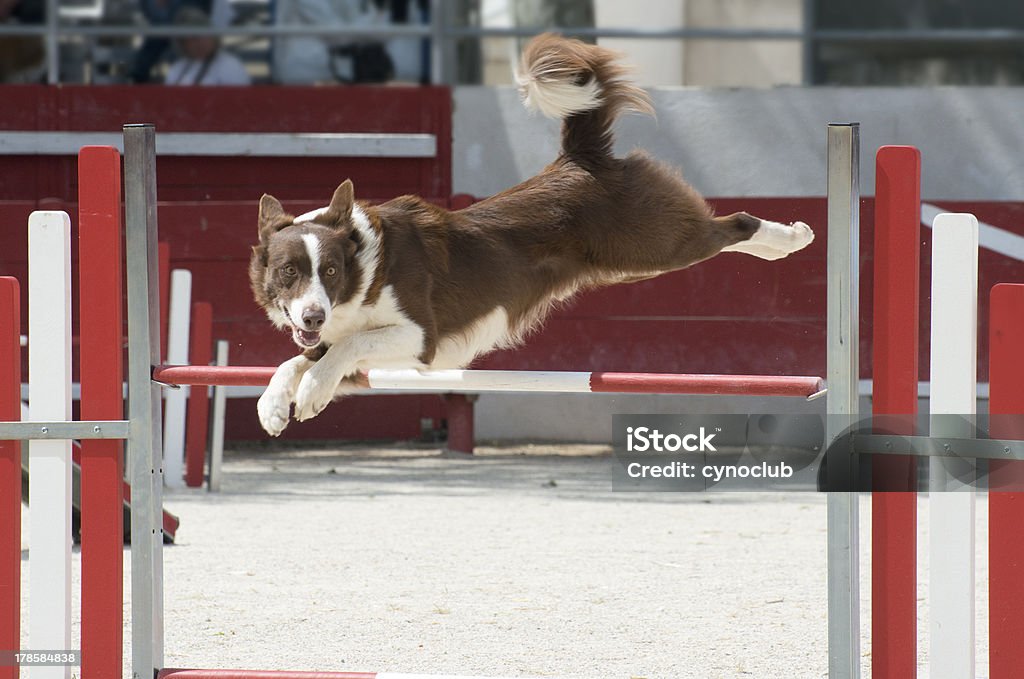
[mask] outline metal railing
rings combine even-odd
[[[650,28],[582,27],[485,27],[458,25],[451,13],[451,3],[443,0],[431,0],[430,22],[425,24],[385,25],[289,25],[277,24],[206,27],[162,25],[92,25],[61,22],[59,0],[47,0],[46,24],[0,24],[0,35],[35,35],[44,37],[47,70],[46,81],[52,84],[60,83],[59,62],[59,47],[62,40],[75,37],[94,38],[175,37],[203,35],[244,38],[270,38],[292,36],[321,36],[363,38],[420,37],[430,40],[431,82],[438,84],[453,84],[456,71],[456,46],[459,40],[473,39],[529,37],[544,31],[554,31],[578,37],[671,40],[758,41],[790,41],[802,43],[802,84],[813,84],[815,46],[828,42],[883,43],[895,42],[956,44],[979,42],[1003,44],[1024,43],[1024,30],[1012,28],[964,29],[929,28],[901,29],[826,29],[814,27],[813,0],[802,0],[802,24],[800,28],[717,28],[695,27]]]

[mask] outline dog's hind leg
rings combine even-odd
[[[760,219],[744,213],[737,213],[727,217],[715,218],[716,222],[720,223],[725,230],[735,233],[738,239],[734,242],[722,248],[721,252],[739,252],[768,260],[780,259],[804,248],[814,240],[814,234],[808,225],[802,222],[796,222],[791,225]]]

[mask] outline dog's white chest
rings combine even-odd
[[[393,287],[389,285],[384,287],[376,303],[372,305],[339,305],[332,310],[331,317],[322,335],[325,342],[329,344],[337,343],[341,339],[358,333],[391,326],[416,325],[403,311],[397,300]]]
[[[435,370],[461,368],[466,367],[475,357],[494,348],[507,345],[510,339],[509,317],[504,308],[497,307],[473,323],[461,333],[441,338],[436,355],[429,367]]]

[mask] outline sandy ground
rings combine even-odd
[[[807,678],[826,676],[826,496],[817,493],[751,494],[612,493],[607,449],[600,446],[508,446],[481,449],[475,459],[442,457],[434,448],[405,445],[388,448],[353,447],[330,450],[235,450],[226,456],[223,492],[169,491],[165,504],[182,519],[178,542],[165,550],[166,666],[414,672],[515,677],[701,678],[724,677]],[[986,676],[986,534],[978,534],[978,676]],[[863,665],[870,670],[868,557],[862,564]],[[869,545],[870,502],[862,499],[862,545]],[[927,610],[920,621],[922,674],[925,669]],[[978,499],[979,526],[985,525],[985,503]],[[926,528],[927,502],[921,499],[922,526]],[[927,586],[921,562],[922,600]]]

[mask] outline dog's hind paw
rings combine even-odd
[[[287,426],[289,420],[290,400],[287,394],[269,387],[259,399],[257,405],[257,411],[261,425],[268,434],[275,437],[280,435]]]
[[[805,222],[797,221],[792,224],[791,227],[793,233],[789,249],[790,252],[796,252],[811,244],[814,240],[814,232]]]
[[[749,239],[722,248],[722,252],[740,252],[770,261],[781,259],[810,245],[814,239],[814,231],[804,222],[795,222],[791,225],[786,225],[776,222],[761,220],[760,227]]]

